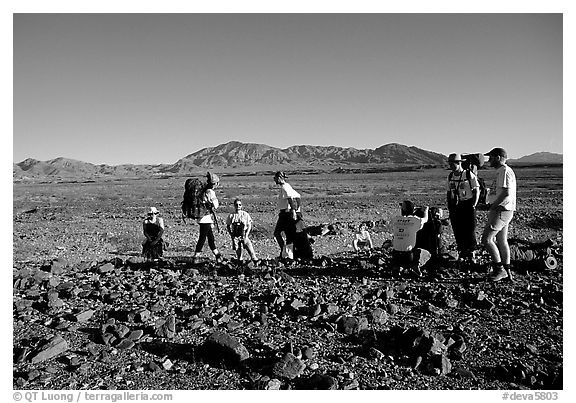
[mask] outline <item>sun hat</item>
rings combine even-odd
[[[490,156],[498,156],[502,157],[507,158],[507,154],[506,150],[502,148],[497,147],[488,152],[483,155]]]
[[[448,158],[448,162],[462,162],[461,155],[457,153],[451,153]]]
[[[158,214],[159,212],[156,207],[150,207],[150,210],[149,208],[148,214]]]

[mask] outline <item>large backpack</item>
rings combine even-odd
[[[205,215],[207,211],[203,198],[206,190],[206,185],[197,178],[190,178],[185,181],[183,200],[181,203],[182,215],[187,218],[198,219]]]

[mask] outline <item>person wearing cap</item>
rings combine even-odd
[[[215,174],[208,172],[206,188],[203,194],[202,198],[205,208],[205,212],[197,221],[199,225],[199,238],[197,242],[193,259],[193,263],[199,263],[201,254],[206,240],[208,240],[208,244],[215,257],[217,262],[221,262],[223,259],[215,244],[215,239],[213,231],[214,219],[216,219],[215,211],[220,206],[214,190],[219,184],[219,177]]]
[[[453,153],[449,155],[448,161],[451,171],[448,176],[447,201],[450,219],[459,254],[459,260],[469,260],[473,261],[474,254],[477,244],[475,232],[476,228],[476,207],[480,196],[479,187],[479,183],[476,175],[469,169],[463,169],[461,155],[457,153]]]
[[[146,259],[148,261],[157,260],[163,256],[164,242],[162,238],[164,231],[164,223],[163,218],[159,217],[159,212],[156,207],[152,207],[148,210],[147,216],[143,222],[143,232],[145,239],[142,244],[142,254]]]
[[[280,258],[294,259],[294,240],[296,236],[296,223],[301,215],[300,208],[298,201],[301,195],[293,189],[291,185],[286,182],[287,177],[284,172],[279,171],[275,173],[274,180],[276,184],[280,186],[278,197],[278,205],[279,213],[277,222],[274,231],[274,236],[280,248]],[[282,237],[282,232],[285,232],[286,240]]]
[[[507,238],[509,225],[516,209],[516,179],[515,174],[511,168],[506,164],[507,158],[507,152],[502,148],[494,148],[486,154],[489,158],[489,162],[490,166],[496,169],[496,177],[491,188],[495,190],[490,193],[487,201],[489,206],[487,222],[482,235],[482,243],[491,256],[492,262],[492,271],[489,279],[496,282],[507,278],[512,281],[512,274],[510,268],[510,249]]]
[[[401,272],[405,266],[411,269],[416,276],[421,276],[421,269],[431,257],[430,251],[415,247],[417,232],[422,229],[428,218],[428,206],[423,207],[422,218],[416,215],[414,203],[408,200],[404,200],[400,205],[401,209],[401,215],[392,219],[393,234],[392,247],[392,260],[393,266]]]
[[[252,228],[252,219],[249,213],[243,210],[242,201],[237,198],[234,202],[234,207],[235,211],[228,216],[226,224],[228,233],[231,237],[232,242],[232,246],[240,263],[242,259],[243,248],[247,249],[251,258],[255,266],[258,262],[252,243],[249,238],[249,235]]]

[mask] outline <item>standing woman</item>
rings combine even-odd
[[[159,212],[155,207],[151,207],[147,214],[147,218],[143,222],[143,233],[146,239],[144,241],[142,245],[143,247],[142,254],[146,259],[147,261],[156,260],[163,256],[163,249],[164,243],[162,237],[164,230],[164,225],[163,218],[159,217]]]
[[[215,244],[215,240],[213,230],[214,219],[216,218],[214,211],[220,206],[214,190],[219,184],[219,179],[217,175],[209,172],[207,174],[207,185],[202,197],[203,203],[203,212],[198,220],[198,222],[200,229],[199,239],[196,245],[193,263],[200,263],[200,257],[205,241],[208,240],[208,244],[218,263],[222,261],[222,257]]]

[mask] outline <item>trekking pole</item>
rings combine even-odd
[[[217,232],[220,233],[220,230],[218,222],[218,217],[213,209],[210,209],[211,214],[214,220],[214,222]]]

